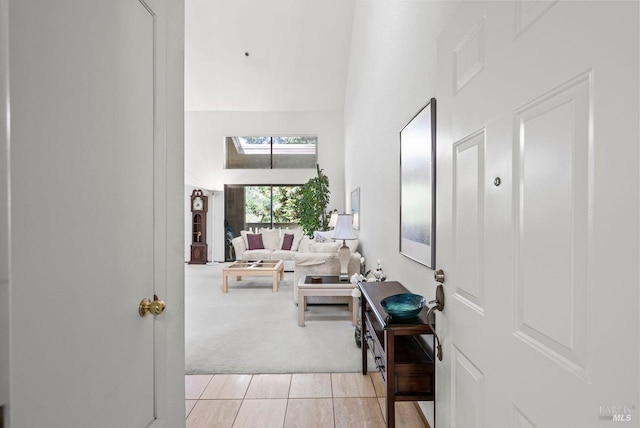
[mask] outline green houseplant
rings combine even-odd
[[[312,236],[314,231],[318,230],[322,231],[328,229],[328,221],[326,209],[329,202],[330,193],[329,186],[329,179],[316,164],[318,176],[313,178],[299,188],[295,206],[297,214],[297,221],[307,236]]]

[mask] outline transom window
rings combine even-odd
[[[298,169],[315,168],[317,161],[317,136],[231,136],[226,138],[226,163],[225,168],[230,169]]]

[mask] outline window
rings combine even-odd
[[[245,224],[250,227],[283,228],[297,226],[294,222],[294,216],[293,205],[296,192],[299,186],[245,186]]]
[[[234,236],[238,236],[240,231],[249,229],[258,230],[262,228],[294,228],[298,226],[294,218],[293,204],[296,197],[296,193],[300,186],[294,185],[225,185],[225,221]]]
[[[317,136],[235,136],[226,138],[226,169],[296,169],[315,168],[317,161]]]

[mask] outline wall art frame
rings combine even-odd
[[[427,104],[421,108],[400,132],[400,253],[405,256],[432,269],[435,269],[436,230],[435,226],[436,204],[436,98],[431,98]]]

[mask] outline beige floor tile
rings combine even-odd
[[[189,414],[197,402],[197,400],[185,400],[185,418],[188,417]]]
[[[292,374],[257,374],[252,377],[249,387],[245,396],[245,399],[274,398],[287,398],[289,394],[289,390],[291,382]]]
[[[386,421],[386,399],[383,397],[378,397],[378,400],[381,411],[383,415],[384,420]]]
[[[360,373],[331,373],[332,385],[332,389],[333,397],[375,397],[376,395],[370,375],[363,375]]]
[[[251,379],[252,375],[214,375],[209,384],[202,394],[200,399],[240,399],[244,398],[246,391]]]
[[[311,374],[293,374],[292,377],[289,398],[332,398],[331,381],[331,374],[309,373]]]
[[[396,426],[399,428],[428,428],[428,425],[425,424],[416,407],[416,403],[412,402],[395,402],[396,420]]]
[[[284,427],[287,428],[334,428],[333,405],[331,398],[314,398],[310,399],[289,399],[288,402]]]
[[[287,399],[248,399],[243,401],[235,421],[232,428],[283,428],[287,404]]]
[[[186,421],[186,428],[231,428],[243,400],[199,400],[194,407]]]
[[[333,398],[334,404],[335,428],[352,428],[356,427],[379,428],[385,428],[385,423],[380,408],[379,403],[377,398]]]
[[[395,425],[399,428],[430,428],[424,422],[417,409],[415,402],[395,402]],[[385,422],[386,420],[386,399],[381,396],[378,400]]]
[[[382,378],[381,374],[378,372],[370,372],[369,375],[371,377],[376,395],[378,397],[385,397],[386,395],[386,386],[384,381]]]
[[[185,399],[199,399],[202,393],[214,375],[185,375]]]

